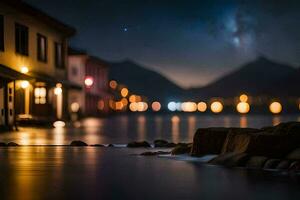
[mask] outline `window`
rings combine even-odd
[[[23,55],[28,55],[28,27],[16,23],[15,26],[15,44],[16,52]]]
[[[72,75],[75,76],[77,76],[78,72],[77,67],[76,66],[72,66],[72,70],[70,71],[72,71]]]
[[[0,51],[4,51],[4,19],[3,15],[0,15]]]
[[[37,34],[37,56],[38,60],[43,62],[47,62],[47,38],[44,36],[40,34]]]
[[[34,89],[35,103],[36,104],[46,104],[46,88],[42,87],[38,87]]]
[[[63,51],[62,44],[60,43],[55,43],[55,61],[56,67],[61,68],[63,68],[64,67],[63,62]]]

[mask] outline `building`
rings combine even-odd
[[[67,81],[67,58],[68,38],[76,34],[74,29],[51,17],[39,10],[20,0],[1,0],[0,3],[0,111],[0,126],[13,126],[17,120],[21,121],[26,120],[38,121],[60,119],[64,118],[67,114],[65,111],[67,110],[67,90],[71,88],[80,86],[72,84]]]
[[[68,64],[68,73],[69,81],[75,84],[82,86],[83,90],[82,91],[74,89],[69,90],[69,98],[70,112],[73,113],[79,112],[86,116],[94,116],[109,113],[109,108],[108,103],[112,96],[109,92],[108,85],[108,73],[109,67],[108,63],[96,57],[88,55],[86,52],[73,49],[69,49]]]

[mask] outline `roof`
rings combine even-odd
[[[62,32],[67,36],[70,37],[76,34],[76,29],[68,25],[67,25],[60,21],[50,16],[44,12],[34,7],[29,4],[24,2],[21,0],[1,0],[1,2],[3,2],[8,5],[11,6],[19,11],[23,12],[34,17],[34,18],[42,21],[46,24]]]
[[[21,73],[5,66],[1,64],[0,65],[0,77],[3,78],[11,80],[24,79],[30,79],[31,77],[27,75]]]

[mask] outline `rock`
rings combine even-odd
[[[176,144],[174,143],[169,143],[168,141],[164,140],[155,140],[154,143],[154,147],[159,148],[171,148],[176,146]]]
[[[85,142],[81,141],[72,141],[70,145],[71,146],[88,146]]]
[[[114,147],[114,145],[113,144],[109,144],[108,147]]]
[[[0,142],[0,147],[4,147],[8,145],[7,144],[3,142]]]
[[[166,154],[170,154],[170,152],[158,151],[154,152],[144,152],[139,155],[146,156],[153,156]]]
[[[285,170],[289,168],[291,162],[287,160],[283,160],[277,165],[276,169],[283,170]]]
[[[171,152],[172,155],[177,155],[190,153],[192,148],[192,144],[178,144]]]
[[[259,169],[263,168],[266,161],[267,161],[267,157],[261,156],[253,156],[247,161],[246,166],[248,168],[252,168]]]
[[[100,144],[94,144],[89,146],[96,147],[106,147],[104,145]]]
[[[300,161],[295,161],[291,163],[289,169],[289,171],[294,172],[299,172],[300,170]]]
[[[217,165],[221,165],[229,167],[233,167],[244,166],[248,160],[250,156],[244,153],[229,152],[231,153],[222,154],[208,162],[210,164]]]
[[[300,148],[298,148],[294,150],[287,155],[286,158],[290,160],[300,160]]]
[[[148,143],[149,142],[144,141],[140,142],[131,142],[127,144],[127,147],[132,148],[144,147],[147,148],[152,146]]]
[[[266,169],[275,169],[280,162],[282,160],[278,159],[270,159],[265,162],[267,163],[265,163],[263,168]]]
[[[20,146],[16,143],[14,142],[10,142],[6,145],[9,146],[15,146],[13,147],[18,146]]]
[[[227,128],[202,128],[197,130],[194,136],[193,140],[193,144],[191,152],[192,157],[193,156],[200,156],[208,154],[220,154],[229,129]]]

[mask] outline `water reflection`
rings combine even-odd
[[[156,139],[164,139],[175,142],[192,142],[193,136],[197,128],[216,127],[220,126],[231,127],[249,127],[260,128],[262,127],[276,125],[282,122],[293,121],[300,121],[299,115],[278,115],[274,116],[270,115],[208,115],[186,114],[166,115],[155,114],[156,115],[139,114],[135,115],[127,115],[115,116],[105,119],[90,118],[82,121],[82,126],[78,127],[57,128],[53,129],[39,128],[28,128],[20,127],[18,131],[0,134],[0,142],[15,142],[22,145],[35,145],[54,144],[58,145],[67,144],[74,140],[82,140],[89,144],[104,144],[117,143],[124,144],[130,141],[143,140],[152,141]]]
[[[247,116],[244,115],[240,117],[240,127],[243,128],[247,128],[248,126],[248,120]]]
[[[139,141],[143,141],[146,140],[146,117],[144,115],[140,115],[139,117],[138,115],[137,122],[137,129],[138,139]]]
[[[193,140],[192,139],[196,130],[196,117],[194,116],[189,116],[188,119],[188,136],[189,140]]]
[[[272,122],[273,126],[275,126],[281,123],[281,117],[276,115],[277,116],[273,116]]]
[[[179,127],[180,123],[180,119],[179,116],[175,115],[176,116],[172,116],[171,120],[172,126],[172,141],[176,143],[180,141],[180,125]]]

